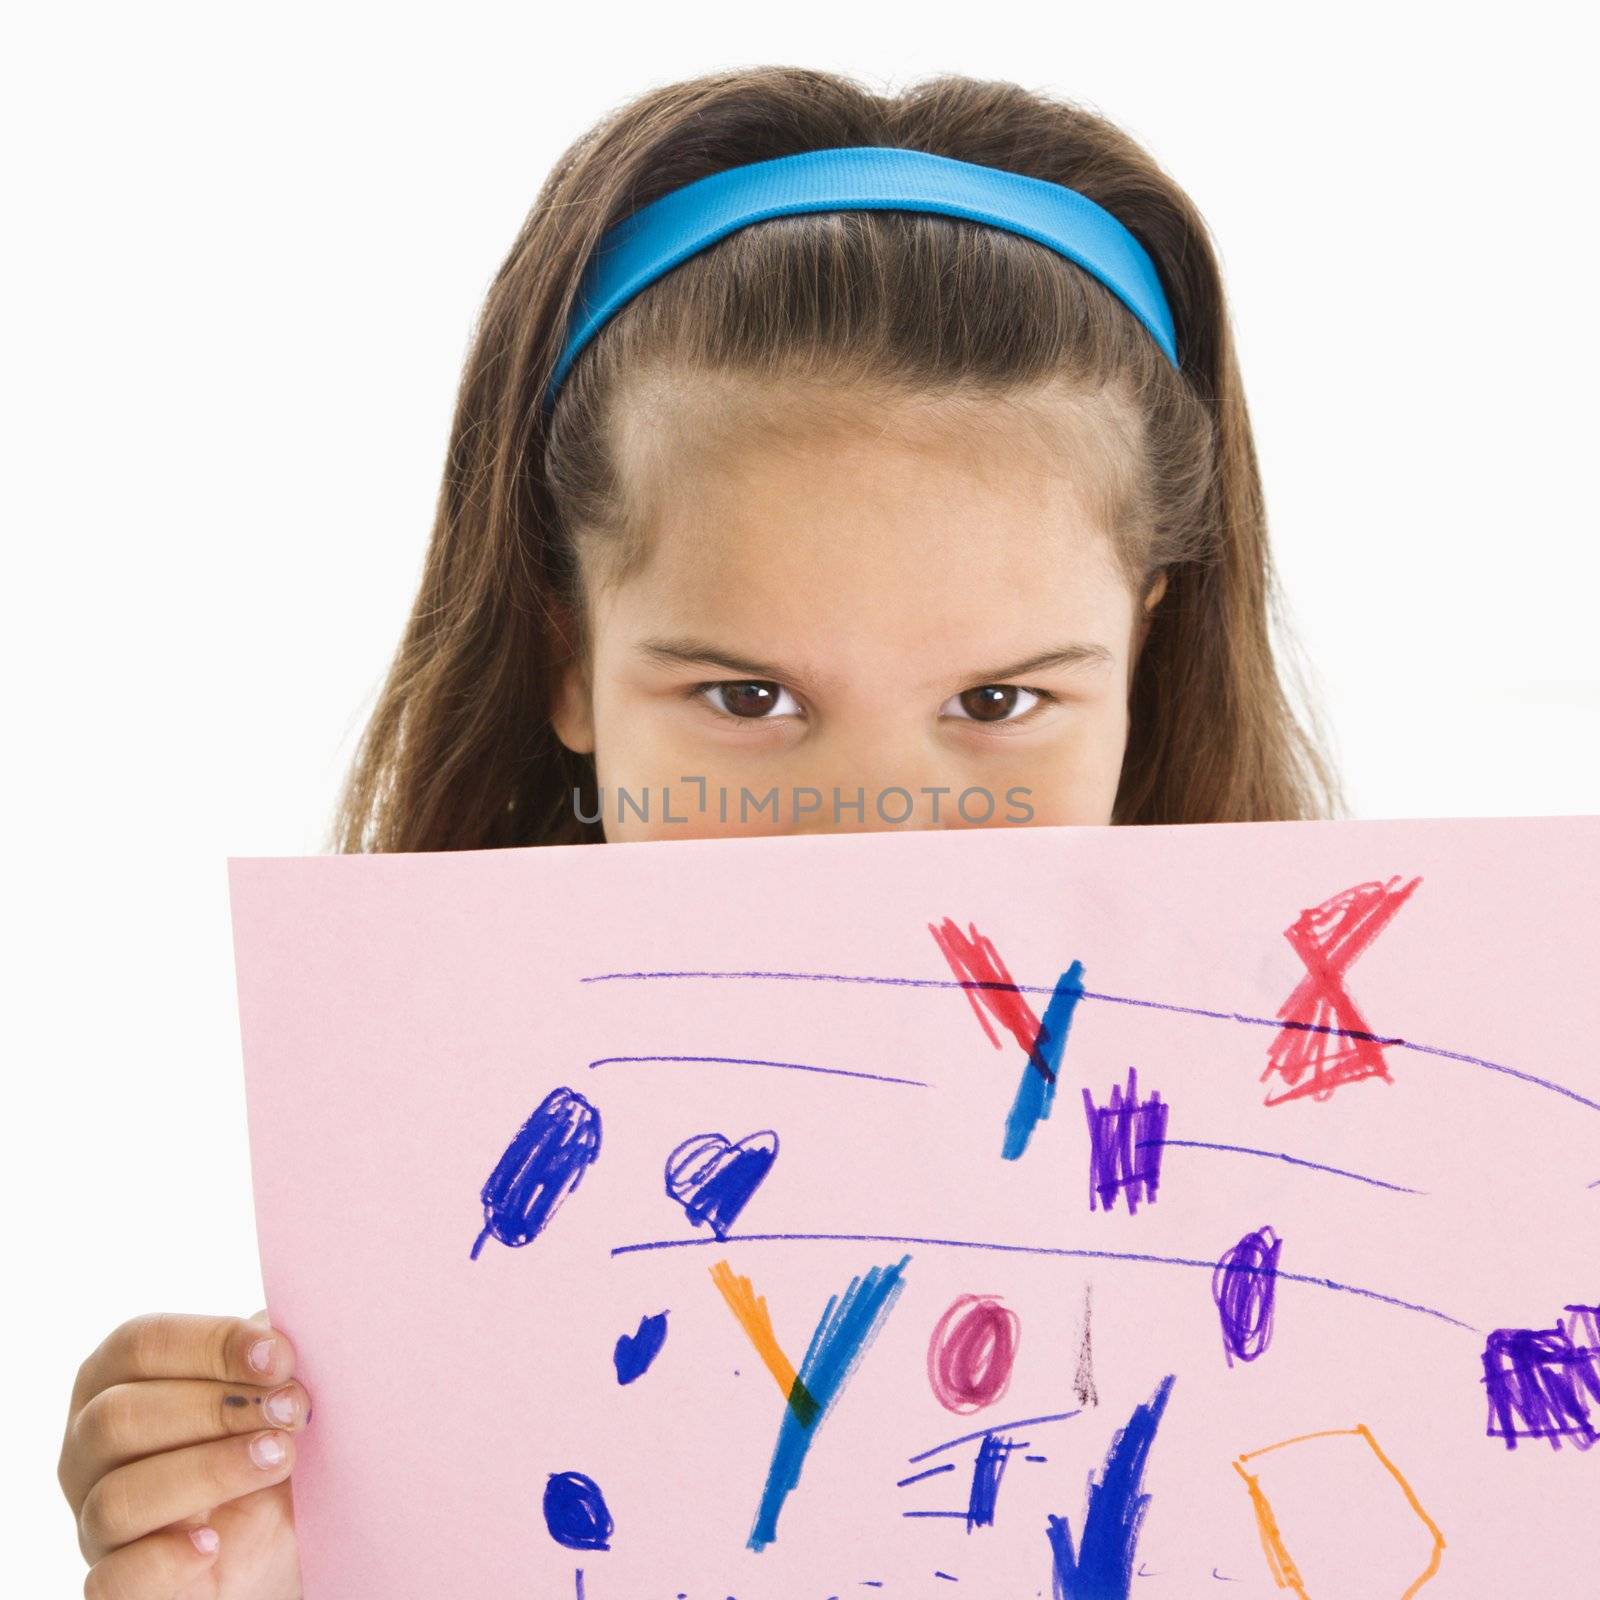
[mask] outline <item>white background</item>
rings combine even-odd
[[[1119,6],[671,6],[640,11],[532,6],[36,7],[5,49],[5,315],[7,812],[5,1062],[6,1592],[76,1594],[84,1571],[54,1469],[73,1371],[113,1324],[149,1308],[248,1313],[260,1306],[225,888],[226,856],[322,849],[338,780],[401,625],[420,569],[460,366],[477,306],[551,161],[587,124],[647,85],[721,66],[775,61],[839,69],[889,89],[941,69],[1012,79],[1084,101],[1128,128],[1191,193],[1216,234],[1230,288],[1281,570],[1358,817],[1600,811],[1600,673],[1594,661],[1594,155],[1591,58],[1548,4],[1497,8],[1150,4]],[[427,1448],[426,1390],[401,1328],[372,1329],[373,1361],[393,1363],[410,1448]]]

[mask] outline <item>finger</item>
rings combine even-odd
[[[191,1529],[164,1529],[107,1554],[90,1569],[84,1584],[85,1600],[166,1600],[197,1580],[216,1560],[221,1541],[214,1529],[204,1526]]]
[[[72,1420],[60,1478],[69,1503],[78,1509],[91,1486],[111,1470],[137,1459],[213,1439],[273,1427],[293,1431],[303,1427],[310,1410],[309,1395],[297,1381],[275,1388],[186,1379],[158,1379],[112,1385],[93,1396]]]
[[[208,1378],[216,1381],[278,1386],[292,1375],[295,1353],[282,1332],[248,1319],[173,1313],[156,1313],[131,1319],[114,1330],[82,1364],[74,1392],[74,1413],[94,1394],[114,1384],[160,1378]]]
[[[219,1506],[289,1477],[295,1456],[295,1435],[270,1429],[233,1439],[217,1440],[141,1459],[112,1470],[90,1488],[79,1516],[80,1545],[91,1562],[110,1551],[184,1519],[207,1515]]]

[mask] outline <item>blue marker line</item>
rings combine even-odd
[[[1036,1124],[1050,1115],[1064,1048],[1076,1006],[1083,995],[1083,967],[1076,959],[1058,981],[1044,1015],[1033,1050],[1029,1054],[1006,1122],[1002,1158],[1016,1161],[1027,1148]]]
[[[1283,1152],[1226,1143],[1164,1138],[1139,1141],[1138,1148],[1161,1146],[1167,1148],[1187,1148],[1268,1158],[1317,1171],[1358,1181],[1377,1187],[1403,1193],[1422,1194],[1426,1192],[1345,1169],[1294,1156]]]
[[[590,1069],[616,1064],[678,1063],[748,1065],[790,1070],[909,1086],[932,1087],[930,1081],[847,1069],[761,1058],[749,1058],[707,1055],[640,1055],[596,1058],[588,1063]]]
[[[1600,1111],[1600,1102],[1566,1085],[1488,1059],[1399,1037],[1323,1024],[1285,1019],[1086,990],[1084,998],[1113,1004],[1281,1030],[1286,1028],[1340,1038],[1365,1040],[1384,1047],[1410,1051],[1487,1070],[1563,1096],[1591,1110]],[[878,975],[768,970],[681,970],[614,972],[586,975],[579,982],[670,980],[732,980],[818,982],[890,986],[911,989],[991,989],[1024,994],[1051,993],[1045,986],[966,979],[909,978]]]
[[[994,1425],[990,1428],[977,1430],[940,1443],[907,1458],[910,1465],[963,1444],[982,1439],[990,1432],[1010,1432],[1033,1426],[1068,1420],[1082,1414],[1078,1409],[1064,1413],[1043,1415],[1014,1420]]]
[[[1032,1245],[999,1241],[980,1241],[906,1235],[810,1232],[806,1233],[752,1233],[729,1236],[725,1244],[751,1244],[765,1242],[859,1242],[978,1250],[1066,1258],[1099,1259],[1173,1266],[1214,1272],[1215,1260],[1071,1247]],[[1419,1313],[1474,1333],[1483,1331],[1438,1309],[1358,1286],[1318,1276],[1281,1271],[1275,1274],[1280,1282],[1293,1282],[1356,1295],[1386,1305]],[[612,1258],[633,1253],[717,1244],[717,1240],[695,1238],[646,1241],[611,1247]]]
[[[1151,1498],[1141,1491],[1143,1472],[1175,1379],[1170,1375],[1163,1379],[1150,1403],[1137,1405],[1127,1425],[1115,1435],[1098,1483],[1091,1473],[1080,1546],[1075,1550],[1067,1517],[1048,1516],[1046,1534],[1054,1562],[1054,1600],[1128,1600],[1140,1527]]]
[[[984,1436],[975,1463],[966,1518],[968,1531],[993,1525],[999,1488],[1009,1456],[1017,1446],[1010,1441],[991,1432]]]
[[[863,1276],[854,1277],[842,1296],[830,1297],[796,1376],[817,1407],[803,1423],[794,1407],[786,1403],[765,1485],[747,1547],[759,1552],[776,1538],[778,1517],[789,1493],[796,1487],[806,1457],[818,1429],[903,1291],[907,1253],[894,1265],[872,1268]]]

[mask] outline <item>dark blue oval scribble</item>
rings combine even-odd
[[[735,1144],[719,1133],[699,1133],[680,1143],[669,1155],[664,1172],[666,1193],[682,1207],[693,1225],[708,1224],[718,1240],[726,1238],[739,1215],[764,1180],[778,1153],[778,1135],[769,1129],[747,1135]]]
[[[600,1153],[602,1120],[594,1106],[570,1088],[558,1087],[549,1093],[515,1135],[481,1191],[486,1224],[472,1247],[471,1258],[476,1260],[486,1239],[492,1235],[510,1248],[523,1246],[537,1236]]]
[[[622,1334],[616,1341],[614,1357],[617,1379],[620,1385],[626,1385],[634,1381],[648,1369],[663,1346],[667,1332],[667,1312],[642,1317],[637,1331],[634,1335]]]
[[[550,1474],[543,1496],[543,1513],[550,1536],[564,1547],[576,1550],[607,1550],[614,1525],[599,1485],[591,1478],[580,1472],[570,1471]]]

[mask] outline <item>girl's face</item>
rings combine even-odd
[[[904,402],[827,401],[746,389],[632,406],[617,425],[620,464],[648,531],[640,565],[614,584],[589,567],[589,654],[568,669],[556,701],[555,732],[571,750],[594,753],[606,841],[910,828],[1110,822],[1126,741],[1131,673],[1161,581],[1137,597],[1093,511],[1096,475],[1067,408],[992,401],[955,411]]]

